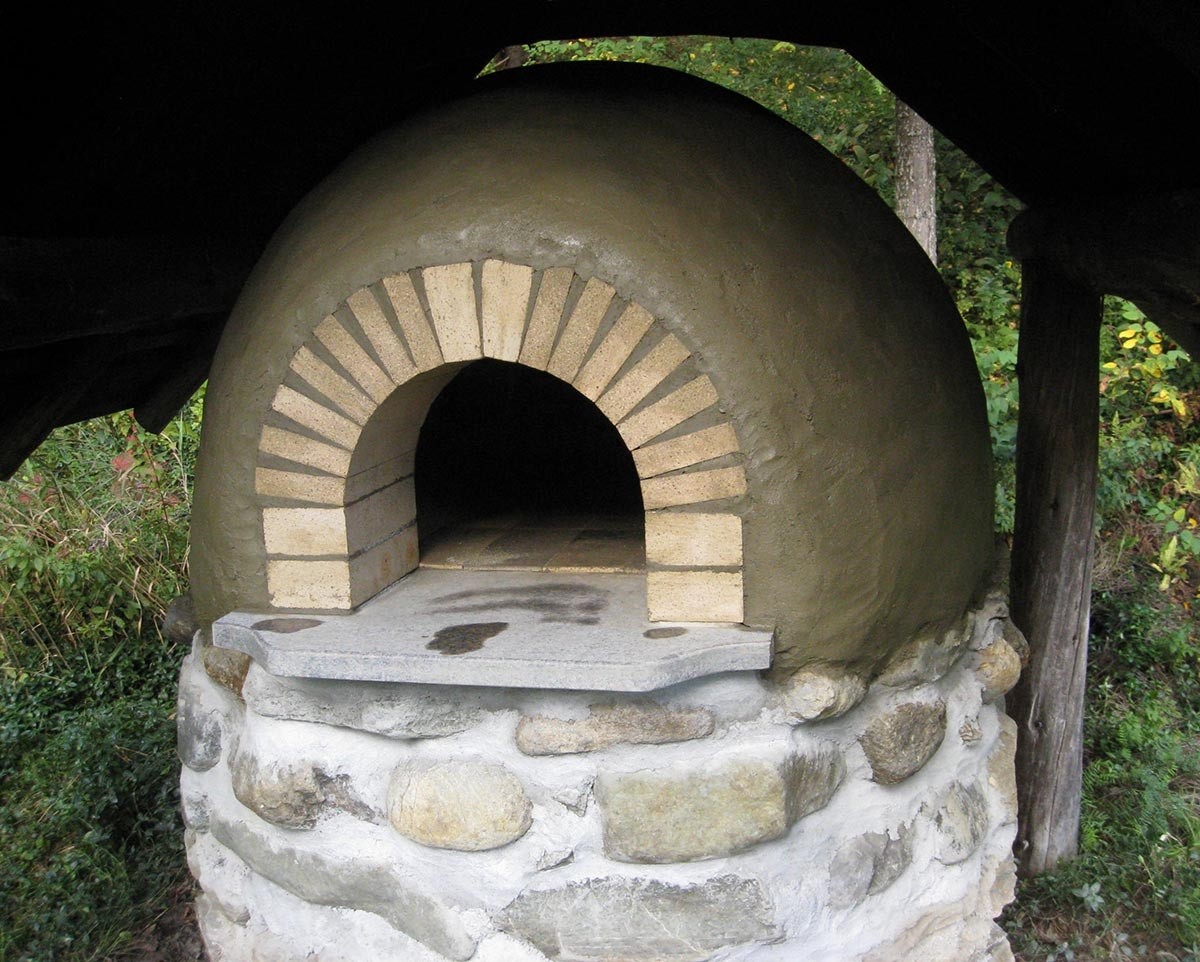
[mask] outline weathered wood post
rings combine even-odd
[[[1017,217],[1009,230],[1009,247],[1023,264],[1023,296],[1019,358],[1020,406],[1018,425],[1016,526],[1011,579],[1012,616],[1031,644],[1031,661],[1007,706],[1020,727],[1017,761],[1020,813],[1017,856],[1025,874],[1044,872],[1077,852],[1082,779],[1082,735],[1098,446],[1098,341],[1102,293],[1133,299],[1195,355],[1200,348],[1197,306],[1200,302],[1200,190],[1178,190],[1160,194],[1116,196],[1031,209]]]
[[[1017,758],[1019,825],[1016,847],[1019,864],[1026,874],[1040,873],[1077,854],[1082,778],[1082,746],[1098,450],[1098,337],[1102,300],[1090,287],[1066,275],[1055,264],[1034,257],[1023,264],[1023,290],[1019,355],[1020,407],[1018,424],[1016,517],[1011,586],[1012,617],[1030,642],[1031,660],[1007,707],[1019,726]]]

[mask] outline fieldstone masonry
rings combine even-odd
[[[778,681],[747,672],[715,676],[640,695],[278,679],[251,664],[237,695],[208,673],[202,632],[182,671],[179,719],[189,863],[205,894],[197,906],[213,957],[486,962],[720,960],[819,962],[830,960],[995,962],[1012,957],[991,920],[1012,896],[1011,844],[1015,831],[1014,726],[998,706],[997,677],[978,656],[1014,637],[1002,599],[993,594],[940,649],[959,652],[949,663],[941,656],[886,683],[816,670]],[[334,936],[354,919],[353,939]]]

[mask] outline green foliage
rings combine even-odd
[[[1110,298],[1102,334],[1100,478],[1098,496],[1102,525],[1110,537],[1145,559],[1157,573],[1159,590],[1188,605],[1200,598],[1200,375],[1196,367],[1134,304]]]
[[[124,658],[99,675],[80,665],[58,676],[43,674],[0,685],[0,852],[0,961],[110,958],[161,909],[165,893],[183,877],[182,829],[175,814],[178,796],[172,715],[178,653],[163,645],[146,645],[137,656]]]
[[[1105,957],[1125,958],[1153,943],[1174,950],[1192,946],[1190,954],[1163,957],[1198,959],[1194,948],[1200,940],[1200,704],[1200,626],[1167,604],[1151,583],[1130,592],[1100,591],[1094,597],[1085,736],[1085,764],[1080,857],[1052,874],[1023,882],[1015,909],[1009,915],[1010,930],[1021,933],[1045,915],[1075,914],[1079,927],[1108,948]]]
[[[161,911],[168,891],[179,886],[185,873],[179,820],[173,714],[177,670],[181,655],[158,630],[166,603],[183,590],[191,477],[198,440],[201,398],[199,394],[162,436],[147,435],[124,413],[58,429],[0,492],[0,850],[0,962],[116,959]]]
[[[11,677],[81,660],[96,669],[119,654],[122,639],[154,632],[153,619],[180,590],[186,555],[191,474],[198,443],[202,394],[197,396],[164,433],[150,436],[126,412],[58,429],[0,490],[0,670]]]
[[[754,100],[800,127],[838,156],[890,200],[894,152],[892,135],[894,103],[890,93],[863,67],[839,50],[758,39],[706,37],[622,37],[539,42],[526,48],[530,64],[567,61],[599,60],[647,63],[674,69],[714,82]]]

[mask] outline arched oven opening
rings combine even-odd
[[[510,362],[486,359],[469,364],[451,380],[432,403],[421,430],[416,455],[415,476],[421,562],[423,567],[545,571],[636,572],[645,570],[643,499],[634,460],[616,429],[596,405],[567,383],[545,372]]]

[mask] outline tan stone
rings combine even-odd
[[[590,278],[571,313],[555,347],[546,371],[569,383],[573,381],[580,368],[612,299],[614,291],[610,286],[595,278]]]
[[[423,269],[422,275],[435,330],[443,358],[448,362],[477,359],[482,356],[481,334],[477,312],[472,266],[469,262]]]
[[[318,339],[343,367],[350,376],[376,404],[382,403],[397,386],[383,369],[376,363],[359,343],[333,315],[329,315],[315,328],[314,333]]]
[[[691,355],[685,345],[672,335],[667,335],[599,398],[597,405],[606,416],[615,424],[626,416],[670,374]]]
[[[547,368],[574,274],[571,268],[552,268],[543,273],[539,290],[519,358],[521,363],[542,370]]]
[[[418,369],[424,371],[440,366],[444,361],[434,333],[422,307],[410,277],[405,273],[384,278],[382,283],[390,301],[413,360]]]
[[[839,717],[860,703],[867,693],[867,682],[859,675],[842,668],[829,667],[820,669],[807,669],[796,672],[784,684],[782,692],[783,703],[790,717],[797,721],[814,721]]]
[[[992,867],[985,872],[981,881],[988,889],[991,904],[990,910],[993,917],[999,916],[1003,909],[1013,901],[1016,895],[1017,877],[1015,857],[1010,852],[991,863]]]
[[[306,347],[301,347],[291,361],[290,369],[313,388],[332,402],[353,420],[364,425],[377,408],[377,403],[358,387],[344,377]]]
[[[286,560],[274,559],[267,562],[268,596],[273,607],[288,609],[323,610],[349,610],[351,606],[349,565],[345,560]]]
[[[533,272],[531,267],[492,259],[484,262],[482,270],[482,293],[481,316],[483,352],[485,356],[512,362],[518,361],[524,332]]]
[[[1002,813],[1000,824],[1005,825],[1013,824],[1017,821],[1018,800],[1015,764],[1018,730],[1017,723],[1006,715],[1000,714],[1000,733],[987,758],[987,779],[990,796]]]
[[[342,448],[282,429],[269,426],[264,426],[259,447],[261,452],[319,469],[333,475],[344,476],[349,469],[351,452]]]
[[[731,467],[669,475],[646,479],[641,482],[644,506],[647,511],[663,508],[740,497],[746,493],[746,480],[744,468],[739,465]]]
[[[688,861],[723,857],[782,836],[795,821],[827,804],[845,775],[841,756],[833,752],[778,760],[744,759],[708,764],[701,768],[684,768],[616,774],[602,772],[596,779],[595,793],[602,815],[605,854],[621,861],[656,863]]]
[[[874,719],[859,739],[872,769],[873,780],[883,785],[893,785],[911,776],[926,764],[944,740],[946,721],[946,705],[940,698],[932,702],[912,702],[899,705]]]
[[[269,556],[301,556],[309,557],[347,554],[346,518],[342,508],[264,508],[263,513],[263,526],[265,546]]]
[[[716,391],[708,377],[701,375],[635,414],[629,416],[617,425],[619,432],[630,449],[636,448],[717,402],[718,398]]]
[[[532,806],[519,779],[504,766],[476,761],[448,761],[439,764],[403,766],[393,773],[388,792],[388,812],[392,827],[405,836],[430,847],[463,851],[483,851],[507,845],[524,835],[532,823]]]
[[[361,432],[361,426],[343,415],[285,385],[280,385],[271,404],[274,410],[340,446],[352,450]]]
[[[741,566],[743,560],[742,547],[742,524],[740,516],[728,514],[649,512],[645,519],[646,561],[652,565],[687,567]]]
[[[652,703],[594,705],[586,718],[565,720],[541,716],[523,716],[518,724],[516,734],[517,747],[526,755],[551,755],[581,753],[602,750],[617,744],[660,744],[692,740],[712,734],[714,723],[712,713],[704,708],[674,710]]]
[[[666,441],[641,447],[633,452],[634,462],[640,478],[645,479],[739,451],[738,440],[731,424],[723,423]]]
[[[230,763],[233,792],[238,801],[268,822],[291,829],[313,829],[325,807],[325,792],[318,778],[318,771],[314,765],[299,763],[285,768],[277,765],[262,765],[251,752],[239,749]]]
[[[629,304],[576,376],[573,383],[577,390],[593,401],[599,397],[652,326],[654,319],[645,309],[635,304]]]
[[[213,681],[240,697],[247,672],[252,662],[251,656],[241,652],[205,644],[201,650],[201,657],[205,671]]]
[[[347,305],[355,317],[391,380],[397,385],[405,382],[417,373],[417,369],[410,357],[402,341],[370,289],[362,288],[348,299]]]
[[[359,605],[416,568],[419,562],[418,527],[414,524],[398,532],[391,537],[350,559],[348,576],[351,605]]]
[[[989,962],[1004,959],[1004,954],[993,954],[997,941],[994,934],[995,926],[982,912],[977,895],[973,894],[956,902],[939,902],[929,907],[897,936],[888,939],[865,955],[863,962]]]
[[[739,623],[743,620],[743,597],[742,574],[737,572],[683,571],[649,571],[647,575],[647,588],[649,621],[712,622]]]
[[[275,497],[328,505],[338,505],[342,503],[345,482],[342,478],[325,475],[318,475],[264,468],[257,468],[255,478],[255,487],[258,494],[267,497]]]
[[[1020,656],[1004,637],[999,637],[989,645],[976,653],[973,658],[975,673],[982,686],[982,700],[987,704],[1001,699],[1019,680],[1022,665]]]

